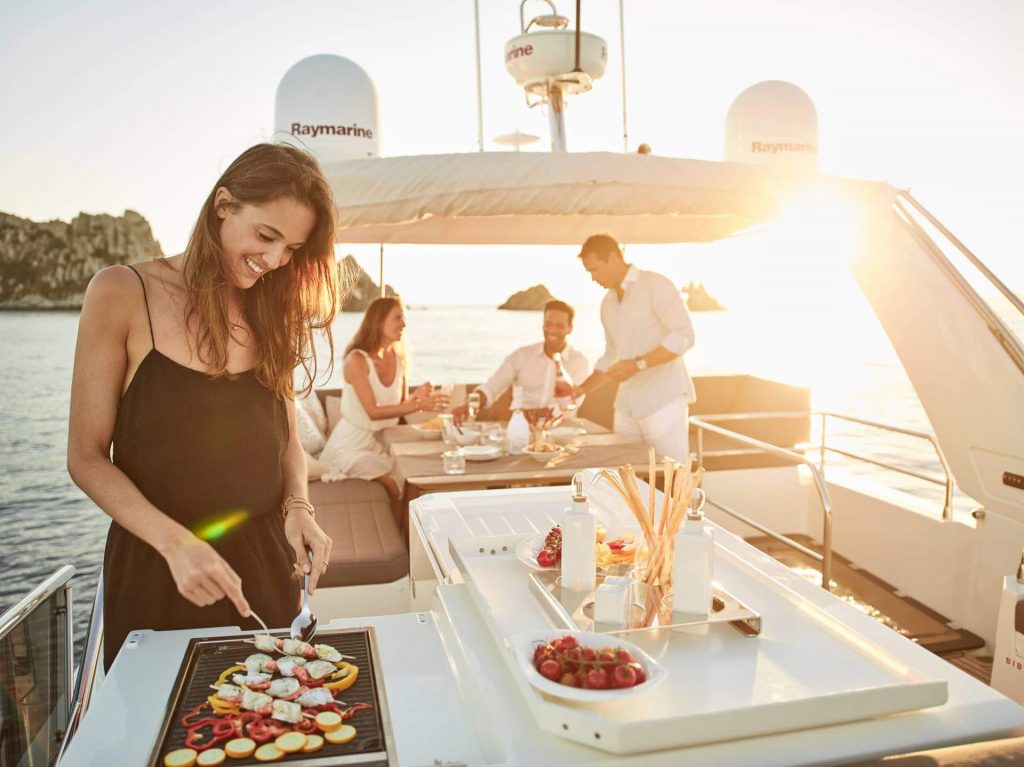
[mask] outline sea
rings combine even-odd
[[[75,641],[79,654],[86,633],[109,520],[72,482],[66,470],[67,424],[78,313],[70,311],[0,312],[0,561],[0,613],[15,604],[47,576],[66,563],[76,567],[73,588]],[[862,323],[808,321],[807,316],[782,312],[767,318],[763,312],[726,311],[693,313],[697,344],[685,357],[692,374],[749,373],[811,387],[813,407],[851,414],[930,432],[927,417],[880,326]],[[406,337],[411,357],[411,382],[454,383],[485,380],[514,348],[541,340],[541,315],[537,312],[512,312],[477,306],[409,306]],[[928,443],[838,421],[829,427],[829,444],[939,477],[940,468]],[[828,466],[839,465],[934,502],[937,515],[942,509],[942,487],[873,466],[830,456]],[[604,342],[597,306],[578,309],[571,342],[593,361],[602,354]],[[343,314],[334,325],[335,347],[340,353],[358,325],[361,314]],[[329,375],[320,373],[317,386],[339,386],[340,364]],[[958,493],[955,507],[969,511],[974,501]]]

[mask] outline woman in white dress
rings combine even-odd
[[[408,389],[406,362],[402,337],[406,324],[403,305],[398,297],[389,296],[375,299],[367,309],[360,326],[347,348],[343,366],[344,382],[341,403],[342,418],[325,445],[319,460],[328,468],[321,481],[359,478],[377,481],[384,485],[393,500],[399,499],[400,489],[392,476],[393,460],[377,436],[377,432],[397,424],[402,416],[421,411],[438,412],[447,405],[447,396],[433,393],[429,382],[410,393]]]

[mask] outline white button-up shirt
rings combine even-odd
[[[694,387],[681,356],[694,345],[694,330],[681,293],[668,278],[660,274],[630,266],[622,282],[623,296],[621,302],[615,290],[609,290],[602,302],[600,312],[606,340],[606,352],[595,364],[596,369],[604,372],[616,362],[642,356],[661,346],[680,356],[670,362],[640,371],[619,386],[615,409],[627,417],[642,418],[681,398],[691,403],[695,400]]]
[[[545,354],[543,342],[519,348],[509,355],[490,379],[477,388],[486,395],[487,405],[492,404],[509,386],[518,385],[523,387],[523,407],[528,409],[552,407],[554,403],[554,389],[556,377],[556,367],[553,359]],[[580,385],[590,374],[589,361],[582,353],[566,344],[561,353],[563,372],[571,384]]]

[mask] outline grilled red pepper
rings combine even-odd
[[[359,711],[373,708],[372,704],[364,703],[359,703],[350,707],[341,713],[344,721],[348,721]]]
[[[181,722],[184,727],[189,728],[199,726],[204,722],[217,721],[208,717],[195,722],[191,721],[194,717],[199,716],[203,709],[209,707],[209,703],[207,701],[203,701],[182,717]]]
[[[211,729],[210,737],[208,741],[200,742],[204,736],[203,730],[206,725],[193,727],[189,729],[185,739],[185,746],[193,749],[197,751],[203,751],[222,741],[229,739],[233,734],[233,732],[223,735],[219,735]]]
[[[313,719],[305,718],[294,726],[294,730],[308,735],[317,732],[317,727]]]
[[[258,743],[263,743],[269,741],[272,736],[269,720],[262,717],[248,724],[247,729],[248,736]]]

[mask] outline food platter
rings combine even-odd
[[[547,572],[560,570],[560,564],[545,566],[538,561],[538,555],[544,547],[548,533],[538,533],[538,534],[521,539],[515,548],[515,554],[519,561],[528,568],[535,571]],[[604,531],[603,542],[622,540],[635,545],[639,539],[639,533],[634,528],[612,528]],[[602,566],[600,556],[598,562],[598,570],[601,571],[628,564],[628,560],[616,561],[610,557],[606,566]]]
[[[572,632],[545,630],[525,632],[512,637],[510,643],[518,665],[531,685],[542,693],[567,701],[586,703],[615,701],[645,693],[664,681],[668,675],[668,671],[639,647],[618,637],[611,639],[604,634],[576,631]],[[646,680],[628,687],[604,689],[590,689],[563,684],[543,676],[535,666],[534,658],[537,648],[570,635],[580,647],[623,649],[627,651],[631,660],[642,668]],[[617,660],[604,662],[594,661],[592,665],[595,669],[604,664],[617,665]],[[587,662],[581,661],[577,665],[588,666]]]
[[[371,628],[318,633],[318,645],[308,645],[279,634],[256,633],[250,637],[218,637],[194,639],[190,643],[170,701],[162,735],[149,764],[176,767],[192,764],[246,765],[271,761],[301,765],[332,764],[343,758],[346,763],[383,763],[391,736],[385,725],[384,697],[374,660],[376,653]]]

